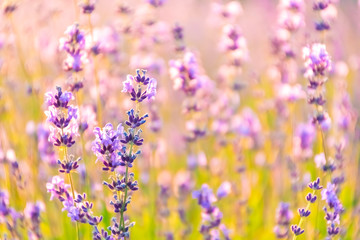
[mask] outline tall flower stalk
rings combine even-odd
[[[95,128],[94,131],[96,138],[93,144],[93,150],[96,155],[98,160],[102,161],[103,165],[102,171],[114,172],[110,182],[103,182],[113,193],[113,200],[109,203],[112,205],[115,214],[119,214],[119,219],[113,218],[113,225],[109,228],[111,231],[110,238],[119,239],[127,239],[130,235],[129,228],[136,224],[125,220],[125,213],[129,204],[131,203],[131,198],[132,192],[138,190],[138,182],[134,179],[134,175],[131,171],[133,164],[137,157],[141,154],[140,150],[135,148],[142,146],[144,140],[141,136],[142,132],[141,127],[146,121],[148,114],[140,115],[140,103],[146,99],[151,100],[155,95],[157,82],[155,79],[146,77],[146,70],[137,70],[137,76],[128,75],[126,79],[123,83],[124,87],[123,92],[129,93],[132,101],[136,102],[136,110],[132,109],[127,112],[128,118],[125,122],[126,130],[120,123],[115,131],[109,122],[103,129]],[[94,232],[94,238],[103,236],[108,234],[104,230],[101,232],[96,229]],[[120,173],[114,170],[118,170]]]
[[[306,197],[306,201],[308,202],[306,208],[299,208],[298,211],[300,218],[299,222],[297,225],[293,225],[292,224],[291,229],[293,233],[293,238],[291,239],[296,240],[297,238],[297,236],[303,234],[305,230],[301,228],[305,218],[309,216],[311,212],[310,209],[311,204],[315,203],[316,199],[317,201],[316,191],[321,189],[323,188],[320,184],[320,180],[318,177],[317,180],[309,184],[308,187],[313,190],[312,193],[308,193],[308,195]]]
[[[78,109],[69,103],[74,98],[71,92],[63,92],[61,88],[57,86],[57,93],[50,92],[46,93],[48,109],[45,113],[47,117],[47,121],[51,123],[50,128],[49,140],[54,146],[58,147],[62,157],[57,162],[60,168],[59,172],[67,175],[70,185],[64,183],[64,179],[58,176],[54,176],[51,182],[46,185],[48,190],[51,194],[51,199],[57,197],[64,205],[63,211],[68,211],[68,215],[76,224],[77,239],[80,239],[78,223],[87,223],[91,225],[96,225],[101,222],[102,217],[94,217],[91,211],[93,204],[86,200],[86,194],[76,194],[71,174],[73,172],[78,168],[80,159],[68,154],[68,148],[72,147],[75,143],[75,137],[78,136],[78,125],[77,121],[78,117],[77,113]],[[71,188],[71,193],[67,190]]]

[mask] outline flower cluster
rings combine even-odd
[[[11,207],[10,208],[9,200],[9,196],[7,191],[0,189],[0,218],[1,222],[5,222],[7,228],[11,235],[12,239],[21,239],[20,234],[18,230],[19,222],[21,223],[23,220],[23,215]]]
[[[237,26],[232,24],[228,24],[223,27],[222,39],[220,45],[223,50],[229,53],[230,57],[231,64],[235,66],[241,66],[248,58],[248,54],[247,43],[245,38],[240,31]]]
[[[95,4],[96,0],[84,0],[80,5],[82,9],[82,12],[85,14],[90,14],[94,11],[95,7]]]
[[[49,143],[48,139],[50,134],[50,133],[47,127],[43,124],[39,124],[38,127],[37,131],[38,145],[38,149],[41,160],[47,163],[51,166],[55,166],[57,163],[57,158],[56,153],[55,153],[53,144]]]
[[[313,10],[317,12],[319,12],[320,18],[321,16],[320,20],[316,21],[315,24],[315,29],[320,32],[330,30],[330,23],[336,16],[336,9],[334,5],[335,0],[315,0],[313,4]]]
[[[328,235],[330,239],[336,235],[339,234],[340,230],[340,215],[344,210],[342,205],[340,201],[337,196],[336,189],[336,185],[331,183],[328,183],[327,188],[324,188],[321,193],[322,197],[323,198],[321,199],[326,201],[328,207],[324,207],[325,215],[326,213],[325,218],[327,221],[328,226],[327,231]]]
[[[313,190],[312,193],[308,193],[307,197],[306,195],[306,200],[308,203],[306,207],[307,208],[299,208],[298,211],[300,217],[300,221],[298,225],[293,225],[292,224],[291,229],[294,235],[294,239],[296,239],[296,236],[301,235],[306,230],[302,229],[301,230],[301,225],[304,219],[305,218],[309,216],[311,212],[310,211],[309,209],[311,204],[315,203],[316,199],[317,201],[316,191],[321,189],[323,188],[320,184],[320,179],[318,178],[313,182],[309,183],[308,187]]]
[[[68,156],[66,148],[72,147],[75,143],[75,138],[78,134],[78,108],[68,104],[73,98],[72,92],[63,92],[61,88],[57,86],[57,93],[50,92],[46,93],[46,102],[48,106],[48,109],[45,113],[47,117],[47,121],[51,124],[50,128],[50,132],[48,140],[60,149],[64,151],[64,157],[61,161],[60,158],[57,162],[60,166],[60,172],[65,173],[63,172],[69,173],[73,170],[75,170],[79,167],[78,162],[81,158],[75,159],[73,155]]]
[[[146,2],[154,7],[159,7],[163,5],[166,1],[167,0],[146,0]]]
[[[65,184],[64,179],[59,176],[54,176],[51,181],[46,184],[47,191],[51,194],[50,200],[57,198],[63,205],[62,211],[67,211],[69,216],[73,222],[86,223],[90,225],[98,225],[102,220],[102,216],[98,217],[93,215],[92,210],[93,204],[87,201],[86,200],[86,194],[77,194],[74,200],[69,190],[70,186],[69,184]]]
[[[312,124],[310,123],[301,123],[296,127],[294,139],[293,144],[294,142],[293,151],[294,155],[298,157],[307,158],[311,157],[313,153],[313,145],[316,135],[316,130]]]
[[[218,208],[212,204],[217,201],[217,199],[207,184],[203,184],[200,190],[192,192],[192,197],[197,200],[199,205],[203,208],[202,217],[202,223],[200,227],[200,233],[203,235],[204,239],[220,239],[220,231],[226,240],[230,239],[229,235],[229,231],[224,224],[221,224],[221,220],[223,216],[222,212]]]
[[[63,146],[70,147],[75,143],[75,138],[78,134],[78,125],[77,121],[78,115],[78,108],[68,104],[73,98],[72,92],[63,92],[61,88],[57,86],[57,93],[49,92],[45,94],[46,98],[46,102],[48,106],[48,110],[44,112],[47,117],[47,121],[53,125],[49,126],[50,130],[49,141],[54,145],[59,147]]]
[[[331,70],[331,60],[329,55],[324,44],[319,43],[315,43],[311,45],[303,48],[303,58],[305,61],[305,66],[306,70],[305,75],[309,80],[309,88],[315,89],[320,86],[324,83],[324,79],[321,77]]]
[[[278,17],[278,25],[290,32],[292,32],[296,31],[300,28],[305,25],[304,14],[303,12],[304,8],[304,1],[302,0],[282,0],[280,3],[280,13]]]
[[[276,224],[277,224],[274,228],[274,232],[277,238],[286,238],[288,235],[288,231],[290,222],[293,217],[293,213],[291,212],[289,203],[281,202],[278,207],[276,213]]]
[[[69,26],[65,32],[66,36],[60,39],[60,44],[59,49],[67,53],[67,57],[64,61],[63,67],[65,71],[69,71],[78,72],[82,71],[84,66],[88,61],[87,53],[85,49],[85,33],[80,29],[78,24],[74,24]]]
[[[129,168],[133,168],[133,163],[142,152],[139,150],[135,151],[135,147],[141,146],[144,140],[141,136],[142,131],[140,128],[146,121],[148,114],[141,116],[138,104],[147,99],[149,100],[154,98],[156,93],[156,80],[152,78],[146,77],[146,70],[137,70],[137,76],[128,75],[126,79],[123,83],[124,88],[123,92],[130,92],[131,100],[136,102],[137,110],[132,109],[127,112],[128,118],[125,122],[126,129],[120,123],[115,131],[113,127],[109,122],[103,129],[96,127],[94,131],[96,138],[93,144],[93,151],[97,157],[103,164],[103,170],[106,171],[114,172],[114,175],[110,177],[111,181],[102,183],[106,186],[113,192],[113,200],[110,201],[110,204],[113,208],[114,213],[119,214],[119,221],[115,218],[112,219],[113,224],[109,228],[112,234],[108,234],[105,230],[100,231],[96,228],[93,234],[94,239],[121,239],[130,237],[129,227],[134,226],[134,222],[131,223],[125,219],[125,213],[131,201],[132,192],[138,190],[138,183],[134,178],[134,174],[129,172]],[[125,168],[125,171],[120,174],[115,171],[119,167]],[[144,91],[142,87],[148,87]]]
[[[322,107],[326,101],[323,95],[324,88],[323,86],[327,79],[325,74],[330,71],[331,67],[331,62],[330,57],[328,53],[324,44],[316,43],[309,46],[303,48],[303,57],[305,61],[305,69],[306,67],[305,75],[308,79],[309,83],[308,88],[308,103],[316,105],[316,113],[313,119],[313,124],[318,124],[323,131],[327,131],[330,127],[331,123],[331,120],[328,114]]]
[[[170,76],[174,82],[174,90],[181,90],[187,95],[194,96],[199,88],[201,87],[201,81],[199,73],[199,67],[195,56],[192,52],[188,51],[184,53],[183,59],[173,60],[169,61],[170,69],[169,67]]]
[[[291,38],[293,34],[305,25],[304,16],[304,0],[281,0],[279,4],[278,24],[275,36],[272,40],[273,49],[275,54],[279,56],[283,61],[289,58],[293,58],[295,55],[294,51],[291,45]],[[287,82],[287,76],[285,76],[289,74],[287,67],[279,62],[278,66],[280,71],[282,75],[282,82]]]
[[[177,45],[174,51],[181,52],[185,50],[184,39],[183,28],[178,24],[177,24],[173,27],[172,31],[174,39],[175,40]]]
[[[122,151],[122,148],[120,140],[122,140],[124,128],[120,123],[115,131],[113,128],[113,126],[111,123],[107,123],[103,129],[96,127],[94,130],[94,134],[96,138],[93,144],[92,149],[96,156],[98,160],[102,162],[104,171],[114,171],[120,164],[120,158],[118,152]]]
[[[146,70],[137,70],[137,76],[127,75],[127,80],[123,82],[123,88],[122,92],[126,92],[130,93],[131,97],[131,100],[136,102],[139,103],[146,99],[151,99],[155,97],[156,93],[157,83],[156,79],[152,78],[146,77]],[[146,90],[142,88],[144,87],[142,86],[147,86]],[[142,72],[142,75],[139,73]]]
[[[44,211],[45,210],[45,206],[43,202],[38,202],[34,203],[28,202],[24,210],[24,216],[25,218],[28,222],[29,230],[28,228],[28,233],[29,239],[41,239],[42,237],[41,233],[40,232],[40,213]]]

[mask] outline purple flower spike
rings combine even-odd
[[[134,77],[131,75],[127,75],[126,81],[123,82],[123,88],[122,92],[127,92],[131,93],[133,91],[134,87],[133,88]]]
[[[343,207],[341,203],[336,194],[335,184],[328,183],[327,188],[323,189],[321,193],[322,197],[322,200],[325,200],[330,208],[335,210],[336,212],[340,213],[343,211]]]
[[[96,137],[97,138],[93,141],[92,148],[93,151],[97,157],[97,160],[100,160],[104,165],[102,169],[105,171],[114,171],[121,164],[120,159],[118,154],[122,149],[121,142],[120,142],[123,137],[123,128],[120,123],[115,131],[112,124],[108,123],[103,129],[97,127],[93,130]]]
[[[198,204],[202,206],[202,207],[206,209],[211,207],[212,203],[216,201],[216,198],[212,191],[207,184],[203,184],[200,190],[196,191],[193,192],[192,195],[193,198],[198,200]]]
[[[122,92],[126,92],[130,93],[131,99],[131,100],[139,103],[147,99],[149,100],[154,98],[156,94],[157,81],[153,78],[150,79],[150,78],[146,76],[146,70],[137,70],[137,75],[135,76],[129,75],[128,74],[126,79],[123,83],[123,88]],[[145,89],[144,86],[148,86]],[[142,75],[140,73],[141,71]]]
[[[155,97],[156,93],[157,83],[156,79],[152,78],[151,78],[149,83],[148,86],[147,90],[148,96],[147,95],[148,99],[153,99]]]
[[[217,191],[217,194],[216,194],[219,199],[223,198],[224,197],[225,197],[231,193],[231,183],[227,181],[225,182],[223,182],[220,186]]]
[[[305,61],[305,65],[306,69],[305,76],[310,79],[311,79],[317,76],[324,76],[326,72],[330,71],[331,69],[331,61],[325,46],[324,44],[316,43],[309,46],[303,48],[303,57]]]

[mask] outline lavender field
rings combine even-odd
[[[58,0],[0,0],[0,240],[40,239],[59,240],[65,239],[124,240],[265,240],[279,239],[300,240],[360,240],[360,34],[360,1],[352,0]]]

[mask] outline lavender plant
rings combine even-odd
[[[47,117],[47,121],[51,123],[50,130],[49,140],[54,146],[58,147],[61,158],[57,162],[60,168],[59,172],[67,175],[70,184],[65,184],[64,179],[59,176],[54,176],[51,182],[47,183],[46,188],[51,194],[51,201],[55,196],[64,205],[62,211],[67,211],[72,221],[76,223],[77,239],[80,239],[80,235],[78,227],[78,223],[87,223],[91,225],[96,225],[100,223],[102,219],[102,216],[98,217],[94,216],[92,212],[93,203],[86,201],[86,194],[76,194],[74,185],[71,174],[78,168],[80,159],[68,154],[68,148],[72,147],[75,143],[75,139],[78,134],[77,112],[78,108],[70,104],[70,101],[73,100],[73,96],[71,92],[63,92],[61,88],[57,86],[57,93],[50,92],[46,93],[48,109],[45,113]],[[68,188],[71,188],[71,194],[68,189]]]
[[[241,1],[235,0],[189,1],[145,0],[137,1],[98,1],[94,0],[42,1],[2,0],[0,19],[0,239],[85,239],[108,240],[155,239],[163,240],[233,239],[360,239],[360,187],[357,183],[360,175],[359,71],[360,61],[357,45],[359,30],[356,25],[360,5],[356,1],[316,0]],[[46,115],[42,109],[44,93],[46,101]],[[132,69],[142,69],[133,74],[125,76]],[[215,193],[209,186],[220,186]],[[161,91],[156,92],[157,84],[161,84]],[[55,86],[62,86],[48,93]]]
[[[306,208],[299,208],[298,211],[300,218],[299,222],[297,225],[293,225],[291,226],[291,230],[293,233],[293,240],[294,240],[298,237],[296,236],[303,234],[305,230],[301,228],[305,218],[309,216],[311,212],[310,209],[311,204],[315,203],[317,199],[316,192],[316,191],[321,189],[323,188],[320,184],[320,178],[316,178],[318,179],[313,182],[309,183],[308,187],[313,190],[312,192],[307,194],[306,199],[307,203],[308,201]]]
[[[126,79],[123,83],[124,86],[123,91],[129,93],[132,101],[136,103],[136,112],[133,108],[127,112],[128,120],[124,122],[127,128],[126,131],[120,123],[115,131],[109,122],[103,129],[95,128],[94,132],[96,139],[93,143],[93,151],[97,157],[103,164],[102,170],[108,172],[113,172],[113,176],[110,177],[111,181],[109,182],[104,181],[104,183],[113,193],[113,200],[109,202],[112,205],[114,213],[119,215],[118,220],[116,217],[112,219],[113,225],[108,229],[112,232],[108,235],[104,232],[100,233],[97,229],[94,232],[94,240],[105,235],[112,239],[126,239],[130,237],[130,228],[134,226],[135,222],[130,222],[125,219],[125,214],[131,201],[131,196],[138,188],[138,183],[134,178],[134,173],[130,172],[134,162],[141,152],[137,147],[143,145],[144,140],[141,135],[142,131],[140,127],[146,122],[147,114],[140,116],[140,103],[147,99],[149,100],[155,97],[157,83],[155,79],[147,77],[145,70],[137,70],[137,76],[127,75]],[[115,171],[118,168],[125,168],[125,172],[119,173]]]
[[[220,234],[221,232],[224,240],[230,240],[229,234],[229,230],[225,226],[224,224],[221,224],[221,220],[223,217],[223,215],[219,208],[213,205],[217,200],[215,196],[212,191],[207,184],[203,184],[200,190],[192,192],[192,197],[197,200],[199,205],[203,208],[202,217],[202,223],[200,227],[200,232],[203,236],[203,239],[208,240],[215,240],[220,239]]]

